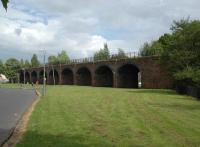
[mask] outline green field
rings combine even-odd
[[[81,87],[79,86],[49,86],[46,97],[42,98],[36,107],[31,117],[27,132],[26,131],[24,138],[17,145],[17,147],[59,147],[94,146],[104,147],[109,146],[146,146],[159,147],[164,146],[168,147],[175,146],[175,147],[182,146],[200,146],[200,102],[190,97],[177,95],[174,91],[166,90],[123,89],[109,88]]]

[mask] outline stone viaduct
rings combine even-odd
[[[155,56],[151,57],[141,57],[124,59],[92,62],[82,63],[74,63],[62,65],[46,66],[46,83],[50,85],[56,84],[63,85],[81,85],[107,87],[135,88],[138,88],[139,82],[141,82],[141,88],[172,88],[172,81],[170,77],[165,69],[159,65],[159,57]],[[19,78],[21,83],[25,82],[34,83],[38,80],[41,85],[43,82],[43,66],[38,68],[33,68],[24,70],[19,72]]]

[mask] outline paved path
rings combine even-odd
[[[10,134],[11,132],[22,115],[31,104],[35,98],[35,92],[32,90],[11,89],[8,89],[0,88],[0,147],[2,143]]]

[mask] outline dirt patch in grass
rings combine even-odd
[[[37,94],[38,95],[34,101],[33,101],[31,105],[28,109],[24,114],[17,124],[15,128],[11,134],[11,135],[8,139],[3,145],[2,147],[13,147],[21,140],[23,136],[26,131],[30,117],[33,111],[35,106],[38,102],[40,100],[40,96]]]

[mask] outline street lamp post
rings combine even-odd
[[[24,88],[25,86],[25,68],[22,68],[22,69],[24,73],[23,76],[24,74]]]
[[[44,64],[44,68],[43,79],[43,96],[45,96],[46,88],[46,79],[45,72],[46,74],[45,67],[45,60],[46,56],[45,58],[46,51],[44,49],[44,62],[43,60]]]
[[[44,63],[43,71],[43,91],[42,95],[45,96],[46,92],[46,77],[45,72],[46,74],[45,67],[45,62],[46,58],[45,60],[46,56],[46,50],[44,49],[40,51],[44,52],[43,53],[43,65]]]

